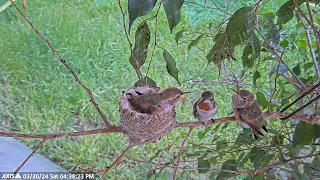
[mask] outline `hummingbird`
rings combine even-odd
[[[232,96],[232,103],[231,103],[233,111],[235,115],[236,120],[245,128],[251,128],[252,133],[255,139],[258,139],[258,135],[263,136],[265,135],[259,130],[263,129],[267,132],[268,132],[264,124],[264,121],[260,107],[256,101],[253,94],[250,92],[246,90],[238,90],[240,91],[236,91],[235,90],[236,94]]]
[[[180,96],[191,92],[184,92],[177,88],[169,88],[160,93],[146,94],[138,94],[138,96],[132,96],[128,99],[131,105],[136,111],[147,114],[151,114],[154,115],[159,114],[165,110],[173,108],[179,101],[180,100],[184,100],[184,98]]]
[[[213,92],[208,91],[206,91],[202,93],[200,98],[193,106],[193,116],[197,119],[204,124],[205,124],[214,117],[217,111],[216,102],[215,104]]]

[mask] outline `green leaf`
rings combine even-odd
[[[257,148],[252,148],[250,152],[250,160],[253,164],[255,168],[259,168],[261,165],[265,157],[266,153],[265,151]]]
[[[183,32],[184,34],[185,30],[182,30],[180,31],[175,34],[175,40],[178,46],[178,43],[179,39],[183,37]]]
[[[298,40],[297,44],[298,46],[298,47],[302,48],[306,48],[308,45],[306,41],[304,40]]]
[[[197,165],[198,169],[198,172],[201,173],[207,173],[210,169],[210,162],[208,160],[204,160],[198,159],[198,167]]]
[[[274,23],[270,17],[266,15],[267,21],[268,19],[269,27],[269,31],[268,38],[270,46],[271,47],[277,47],[275,46],[279,43],[280,37],[280,33],[278,28]]]
[[[311,68],[311,66],[312,68],[314,64],[312,63],[314,62],[308,62],[304,64],[304,69],[305,71]]]
[[[248,128],[243,128],[243,132],[239,134],[238,135],[236,142],[242,143],[246,143],[247,144],[252,142],[248,141],[251,137],[252,139],[251,130]]]
[[[218,151],[223,150],[229,146],[227,146],[228,144],[226,140],[220,140],[222,141],[218,141],[216,146],[216,150]]]
[[[142,78],[136,82],[134,86],[136,87],[145,85],[149,85],[152,86],[157,87],[156,82],[152,79],[147,76],[146,76]]]
[[[245,47],[243,51],[242,62],[243,60],[243,66],[246,67],[251,67],[254,65],[254,61],[258,56],[259,58],[260,52],[260,48],[261,48],[259,39],[258,38],[255,33],[252,33],[252,36],[249,41]]]
[[[293,72],[297,75],[299,76],[301,71],[300,68],[300,63],[299,63],[293,68]]]
[[[314,129],[312,124],[306,123],[301,121],[296,127],[294,132],[293,139],[293,146],[296,147],[299,145],[305,145],[311,142],[314,136]]]
[[[263,108],[261,109],[266,109],[268,107],[269,103],[265,97],[265,95],[259,91],[259,92],[256,93],[257,100],[258,104]]]
[[[257,79],[261,78],[261,73],[260,75],[259,71],[256,71],[253,76],[253,85],[256,86],[256,83]]]
[[[280,42],[280,46],[283,48],[285,48],[289,46],[289,42],[286,40],[284,40]]]
[[[314,129],[314,135],[313,140],[315,140],[320,137],[320,125],[316,124],[313,125]]]
[[[179,84],[180,86],[180,83],[178,77],[179,70],[176,67],[176,63],[172,56],[170,54],[166,49],[164,49],[163,56],[166,62],[166,67],[167,71],[169,74],[171,76],[176,79],[176,80]]]
[[[210,51],[207,55],[206,58],[208,61],[208,63],[212,62],[220,69],[222,63],[225,58],[234,56],[233,55],[234,50],[233,48],[230,44],[225,33],[220,33],[216,35],[214,40],[216,42]]]
[[[137,70],[141,68],[141,67],[145,62],[147,55],[148,50],[148,46],[150,42],[150,31],[148,26],[146,22],[144,21],[140,23],[140,24],[136,31],[135,36],[135,45],[133,51],[133,56],[135,57],[130,56],[129,61],[132,66]]]
[[[171,34],[173,30],[173,29],[180,21],[180,11],[182,6],[184,2],[184,0],[162,0],[163,8],[164,6],[165,11],[168,21],[170,29]]]
[[[154,7],[157,1],[158,0],[128,0],[128,4],[129,22],[129,33],[131,28],[131,27],[136,18],[137,18],[144,15],[148,14]]]
[[[215,37],[213,41],[216,42],[225,41],[226,37],[226,34],[224,33],[218,33]]]
[[[294,5],[292,1],[288,1],[282,5],[279,9],[276,14],[277,14],[278,19],[277,23],[280,24],[285,24],[293,18],[294,12],[293,14],[294,6]]]
[[[235,160],[228,160],[226,161],[222,164],[222,165],[221,169],[223,170],[236,171],[237,169],[236,163]],[[225,171],[221,171],[217,177],[216,179],[221,179],[234,175],[234,173],[227,172]]]
[[[288,0],[290,1],[288,1],[281,6],[277,12],[278,20],[278,24],[285,24],[293,18],[294,13],[293,13],[295,6],[293,2],[293,1]],[[306,1],[304,0],[296,0],[296,2],[299,6],[300,5]],[[318,1],[320,0],[315,0]]]
[[[196,39],[192,40],[188,46],[188,50],[190,50],[193,46],[197,45],[200,40],[203,36],[203,34],[201,35],[199,35]]]
[[[233,14],[229,21],[227,25],[226,32],[227,36],[230,40],[231,45],[234,47],[240,44],[250,38],[254,28],[256,19],[256,15],[254,10],[255,9],[250,6],[246,6],[239,9]]]
[[[262,166],[266,166],[269,165],[270,162],[274,156],[274,154],[268,154],[268,152],[266,152],[265,157],[262,163]]]

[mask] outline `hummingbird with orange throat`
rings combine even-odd
[[[213,120],[213,118],[217,112],[217,109],[216,104],[214,100],[214,96],[212,92],[208,91],[206,91],[202,93],[200,98],[193,106],[193,116],[197,119],[204,124],[206,124],[211,120]]]
[[[232,97],[232,103],[231,103],[234,114],[237,121],[245,128],[251,128],[251,131],[255,139],[258,139],[259,135],[264,137],[264,134],[259,130],[263,129],[267,132],[268,132],[264,124],[264,120],[262,114],[259,104],[256,101],[253,94],[250,92],[246,90],[238,90]]]
[[[137,111],[142,113],[155,115],[159,114],[168,109],[170,109],[174,108],[179,101],[185,99],[181,96],[183,95],[191,92],[184,92],[177,88],[169,88],[160,93],[146,94],[141,94],[137,96],[131,96],[128,100],[133,108]]]

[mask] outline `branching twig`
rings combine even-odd
[[[25,164],[36,152],[39,148],[41,148],[45,141],[49,139],[45,138],[38,144],[38,146],[34,148],[34,149],[30,154],[19,166],[14,172],[13,174],[16,175]]]
[[[42,35],[22,12],[14,2],[13,0],[10,0],[11,3],[14,7],[20,14],[31,27],[36,34],[47,44],[53,53],[56,58],[65,66],[74,77],[75,78],[77,83],[86,91],[90,98],[90,102],[94,105],[95,108],[98,112],[105,124],[107,128],[112,128],[106,117],[100,109],[93,96],[92,92],[88,87],[84,85],[76,74],[66,62],[63,58],[61,58],[57,52],[53,47],[49,40],[48,40]]]
[[[49,134],[28,134],[14,133],[4,132],[0,132],[0,136],[8,137],[23,138],[41,138],[46,139],[61,138],[78,136],[91,135],[95,134],[110,133],[122,133],[122,131],[121,127],[117,126],[118,127],[113,127],[110,129],[106,128],[93,130],[88,131],[76,132],[65,133]]]
[[[154,46],[152,50],[150,61],[147,68],[146,76],[148,75],[150,68],[151,64],[153,60],[155,49],[157,45],[157,37],[158,21],[158,15],[161,5],[161,1],[160,3],[156,13],[154,17],[155,17],[155,24],[154,39]]]
[[[290,159],[282,161],[281,161],[271,164],[270,165],[255,169],[246,171],[242,171],[240,174],[238,171],[232,172],[231,173],[237,174],[233,176],[232,177],[233,177],[243,174],[254,174],[267,170],[271,168],[277,167],[283,165],[285,163],[297,160],[313,157],[317,157],[320,156],[320,153],[316,154],[312,154],[304,156],[297,157]],[[231,178],[231,177],[227,177],[230,178]]]
[[[189,127],[189,131],[188,133],[184,139],[180,147],[178,156],[175,168],[173,175],[173,178],[171,179],[175,180],[176,179],[176,175],[178,167],[179,167],[180,160],[182,153],[183,148],[187,140],[190,135],[192,130],[193,130],[192,126],[190,129]]]
[[[117,166],[123,159],[126,155],[129,150],[135,145],[130,143],[129,144],[126,148],[121,154],[112,164],[112,165],[97,172],[103,172],[102,177],[101,175],[100,180],[102,180],[104,177],[112,168]]]
[[[260,31],[257,27],[253,28],[257,31],[260,36],[265,42],[268,46],[266,49],[275,56],[277,60],[283,64],[288,70],[294,78],[295,79],[296,79],[301,86],[305,87],[305,85],[301,80],[288,66],[283,60],[282,58],[282,54],[280,57],[273,49],[270,48],[270,44],[269,42]]]
[[[130,49],[130,52],[133,59],[136,64],[137,68],[136,67],[136,72],[139,79],[143,78],[142,77],[142,74],[140,68],[141,68],[139,63],[137,59],[134,55],[131,41],[130,40],[129,35],[127,31],[125,20],[125,14],[122,7],[120,0],[118,1],[118,5],[121,11],[122,15],[122,17],[123,25],[126,36]]]

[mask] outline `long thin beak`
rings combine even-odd
[[[190,92],[183,92],[183,94],[188,94],[192,92]]]

